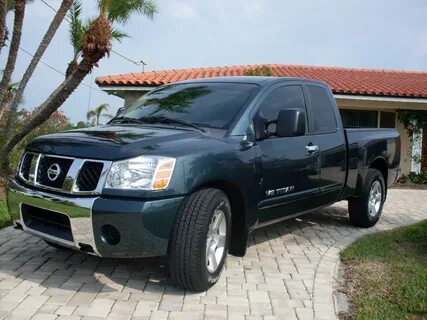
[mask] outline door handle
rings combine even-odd
[[[306,152],[309,153],[317,152],[319,149],[320,148],[316,145],[308,145],[304,148],[306,148]]]

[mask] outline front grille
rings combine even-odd
[[[32,206],[25,204],[21,204],[21,212],[24,225],[28,228],[37,231],[41,233],[68,241],[73,242],[73,238],[71,226],[69,217],[64,214],[48,210]]]
[[[29,176],[31,165],[32,160],[34,155],[29,153],[26,153],[23,157],[21,164],[20,171],[20,172],[21,177],[28,181],[29,177]]]
[[[112,162],[108,161],[60,156],[36,153],[32,152],[26,152],[22,158],[17,175],[26,184],[31,185],[36,188],[53,190],[58,192],[70,194],[100,194],[108,172]]]
[[[37,183],[41,185],[49,187],[58,189],[62,189],[63,184],[67,175],[69,169],[73,163],[72,159],[63,158],[51,156],[42,156],[40,160],[38,165],[37,176]],[[48,171],[50,169],[55,170],[59,173],[57,175],[53,174],[54,170],[50,175]],[[59,168],[59,170],[56,169]]]
[[[103,169],[103,163],[99,162],[86,161],[82,167],[79,173],[76,183],[79,191],[92,191],[96,189],[100,177]]]

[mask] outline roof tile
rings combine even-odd
[[[364,95],[407,97],[427,98],[427,72],[368,69],[343,68],[335,67],[326,67],[295,65],[271,64],[266,64],[273,69],[273,76],[288,77],[300,77],[320,80],[329,84],[334,93]],[[233,66],[198,68],[166,70],[105,76],[96,78],[96,83],[101,86],[117,85],[132,86],[156,86],[186,79],[193,79],[209,77],[228,76],[243,76],[245,71],[265,65],[245,65],[243,66]]]

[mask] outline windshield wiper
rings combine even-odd
[[[184,120],[181,120],[170,118],[163,116],[153,116],[151,117],[146,117],[140,118],[140,121],[142,121],[145,123],[163,123],[168,124],[173,123],[178,124],[196,129],[203,132],[206,132],[206,130],[195,124]]]
[[[112,119],[108,122],[108,124],[115,123],[130,123],[143,124],[148,122],[138,119],[124,116],[120,116]]]

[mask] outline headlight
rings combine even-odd
[[[114,162],[111,167],[107,178],[105,187],[113,189],[128,189],[151,190],[162,190],[167,188],[173,173],[176,160],[175,158],[156,156],[140,156],[135,158]]]

